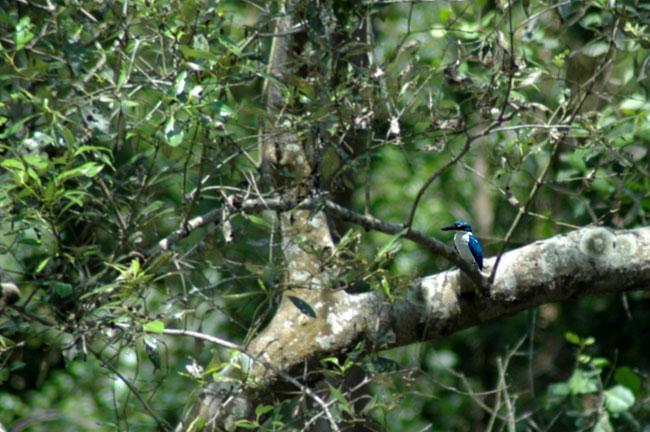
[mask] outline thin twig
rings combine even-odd
[[[573,129],[574,127],[570,125],[564,124],[552,124],[548,125],[540,124],[519,124],[521,125],[504,126],[499,128],[491,129],[490,133],[515,130],[522,129]]]
[[[502,256],[509,243],[510,240],[523,215],[527,213],[530,206],[536,194],[540,188],[549,170],[559,146],[568,131],[563,131],[560,137],[556,139],[554,146],[549,156],[548,162],[540,175],[535,182],[524,207],[521,207],[506,236],[501,249],[497,257],[493,268],[489,278],[489,283],[493,282]],[[613,54],[614,48],[614,42],[619,21],[618,17],[613,25],[612,36],[605,58],[606,60],[598,69],[586,82],[583,87],[585,88],[584,93],[570,114],[565,117],[564,123],[570,125],[580,111],[582,106],[590,94],[598,76],[606,69],[613,60],[609,57]]]
[[[368,230],[374,230],[389,234],[397,234],[404,231],[403,237],[423,246],[435,254],[443,256],[457,266],[478,286],[482,289],[489,288],[488,280],[472,265],[458,256],[453,250],[436,238],[413,229],[406,229],[405,225],[383,221],[369,214],[361,214],[328,200],[324,200],[325,195],[316,195],[304,200],[289,199],[277,195],[266,198],[252,198],[238,202],[237,210],[244,212],[253,212],[265,210],[286,211],[294,209],[315,209],[324,207],[326,213],[346,221],[354,223]],[[182,226],[160,241],[146,254],[149,257],[170,249],[180,240],[186,237],[195,230],[208,224],[218,222],[222,213],[221,208],[215,208],[210,211],[188,221],[186,228]]]
[[[173,428],[164,418],[160,417],[144,398],[138,389],[127,379],[108,361],[102,358],[101,354],[97,352],[88,345],[88,351],[92,354],[106,367],[121,380],[138,399],[149,414],[156,422],[161,429],[171,432]]]
[[[542,172],[536,180],[533,186],[524,206],[519,208],[517,215],[505,237],[502,247],[497,257],[489,278],[491,284],[494,280],[497,269],[503,254],[509,243],[523,215],[527,213],[529,208],[533,201],[538,191],[543,184],[545,178],[549,171],[554,159],[555,154],[559,147],[561,140],[558,139],[555,143],[550,155],[547,163]]]
[[[459,154],[452,158],[449,162],[439,169],[431,176],[427,180],[418,192],[414,201],[411,207],[411,210],[407,221],[405,225],[409,232],[411,231],[414,216],[420,200],[427,189],[433,182],[437,178],[443,173],[450,167],[455,164],[469,151],[471,144],[472,140],[468,138],[464,147]]]

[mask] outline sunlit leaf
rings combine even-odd
[[[184,136],[184,130],[181,124],[177,122],[173,116],[171,116],[166,125],[164,131],[165,138],[167,142],[170,146],[175,147],[181,144],[183,140]]]
[[[636,145],[629,145],[621,149],[622,153],[628,158],[633,161],[640,161],[646,156],[647,152],[647,148],[642,146]]]
[[[252,214],[250,215],[246,215],[249,220],[257,225],[261,226],[268,229],[272,229],[274,225],[270,222],[262,218]]]
[[[145,323],[143,326],[143,330],[149,332],[162,334],[164,332],[165,326],[163,322],[159,320],[155,320]]]
[[[188,74],[186,70],[183,70],[178,76],[176,79],[173,89],[173,93],[176,97],[177,96],[181,94],[185,91],[185,87],[187,82],[187,74]]]
[[[0,165],[1,165],[5,168],[9,169],[24,170],[24,164],[20,160],[14,159],[5,159],[1,161],[0,160]]]
[[[225,118],[231,117],[236,118],[236,112],[231,108],[227,105],[220,101],[216,101],[211,104],[210,108],[213,112],[218,115]]]
[[[634,405],[635,401],[634,395],[630,389],[621,385],[617,385],[604,392],[606,404],[608,411],[615,413],[627,411]]]
[[[567,382],[567,384],[572,394],[584,394],[593,393],[598,391],[598,380],[592,375],[586,373],[580,369],[575,369],[573,373]]]
[[[620,101],[619,107],[623,112],[627,114],[631,114],[636,111],[640,109],[647,103],[647,99],[640,95],[635,95],[625,99],[621,103]]]
[[[23,16],[18,22],[16,29],[14,40],[16,45],[14,50],[18,51],[22,50],[24,46],[28,43],[33,39],[35,35],[32,31],[33,27],[29,16]]]
[[[203,51],[192,48],[186,45],[179,45],[179,49],[185,56],[193,58],[205,59],[206,60],[217,61],[218,57],[214,54],[208,51]]]
[[[102,170],[104,166],[96,163],[97,162],[87,162],[87,163],[69,170],[65,171],[58,176],[57,177],[57,182],[60,183],[73,178],[81,176],[92,177],[96,176]]]
[[[110,130],[110,123],[108,118],[97,108],[91,105],[88,105],[81,108],[81,112],[82,118],[84,122],[88,127],[92,129],[96,129],[104,133],[108,133]]]
[[[47,257],[41,261],[36,268],[35,271],[36,274],[40,273],[47,265],[50,262],[51,258],[52,257]]]

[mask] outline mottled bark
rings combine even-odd
[[[259,403],[269,399],[271,394],[291,387],[278,371],[293,373],[300,377],[303,365],[317,363],[318,359],[344,353],[363,340],[379,349],[396,347],[438,338],[497,318],[506,316],[547,303],[593,295],[647,289],[650,285],[650,228],[615,231],[600,227],[590,227],[564,234],[511,251],[503,256],[495,281],[488,292],[478,293],[469,279],[457,270],[451,270],[416,280],[402,297],[391,303],[376,292],[356,294],[318,290],[309,298],[317,317],[311,318],[285,301],[275,318],[251,346],[250,352],[260,354],[264,364],[248,357],[246,364],[255,380],[238,394],[238,406],[232,394],[220,394],[231,404],[251,410]],[[211,410],[205,411],[209,418],[224,407],[218,397],[211,400]],[[486,272],[490,272],[494,262],[494,258],[486,260]],[[319,377],[310,374],[311,382]],[[230,408],[229,417],[235,415]]]

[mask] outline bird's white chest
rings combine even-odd
[[[454,236],[454,243],[459,254],[466,260],[471,262],[475,262],[473,255],[470,250],[469,243],[470,233],[466,232],[456,232]]]

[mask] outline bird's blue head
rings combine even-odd
[[[442,228],[442,230],[447,231],[457,231],[472,232],[472,230],[471,225],[467,222],[463,220],[456,220],[453,225]]]

